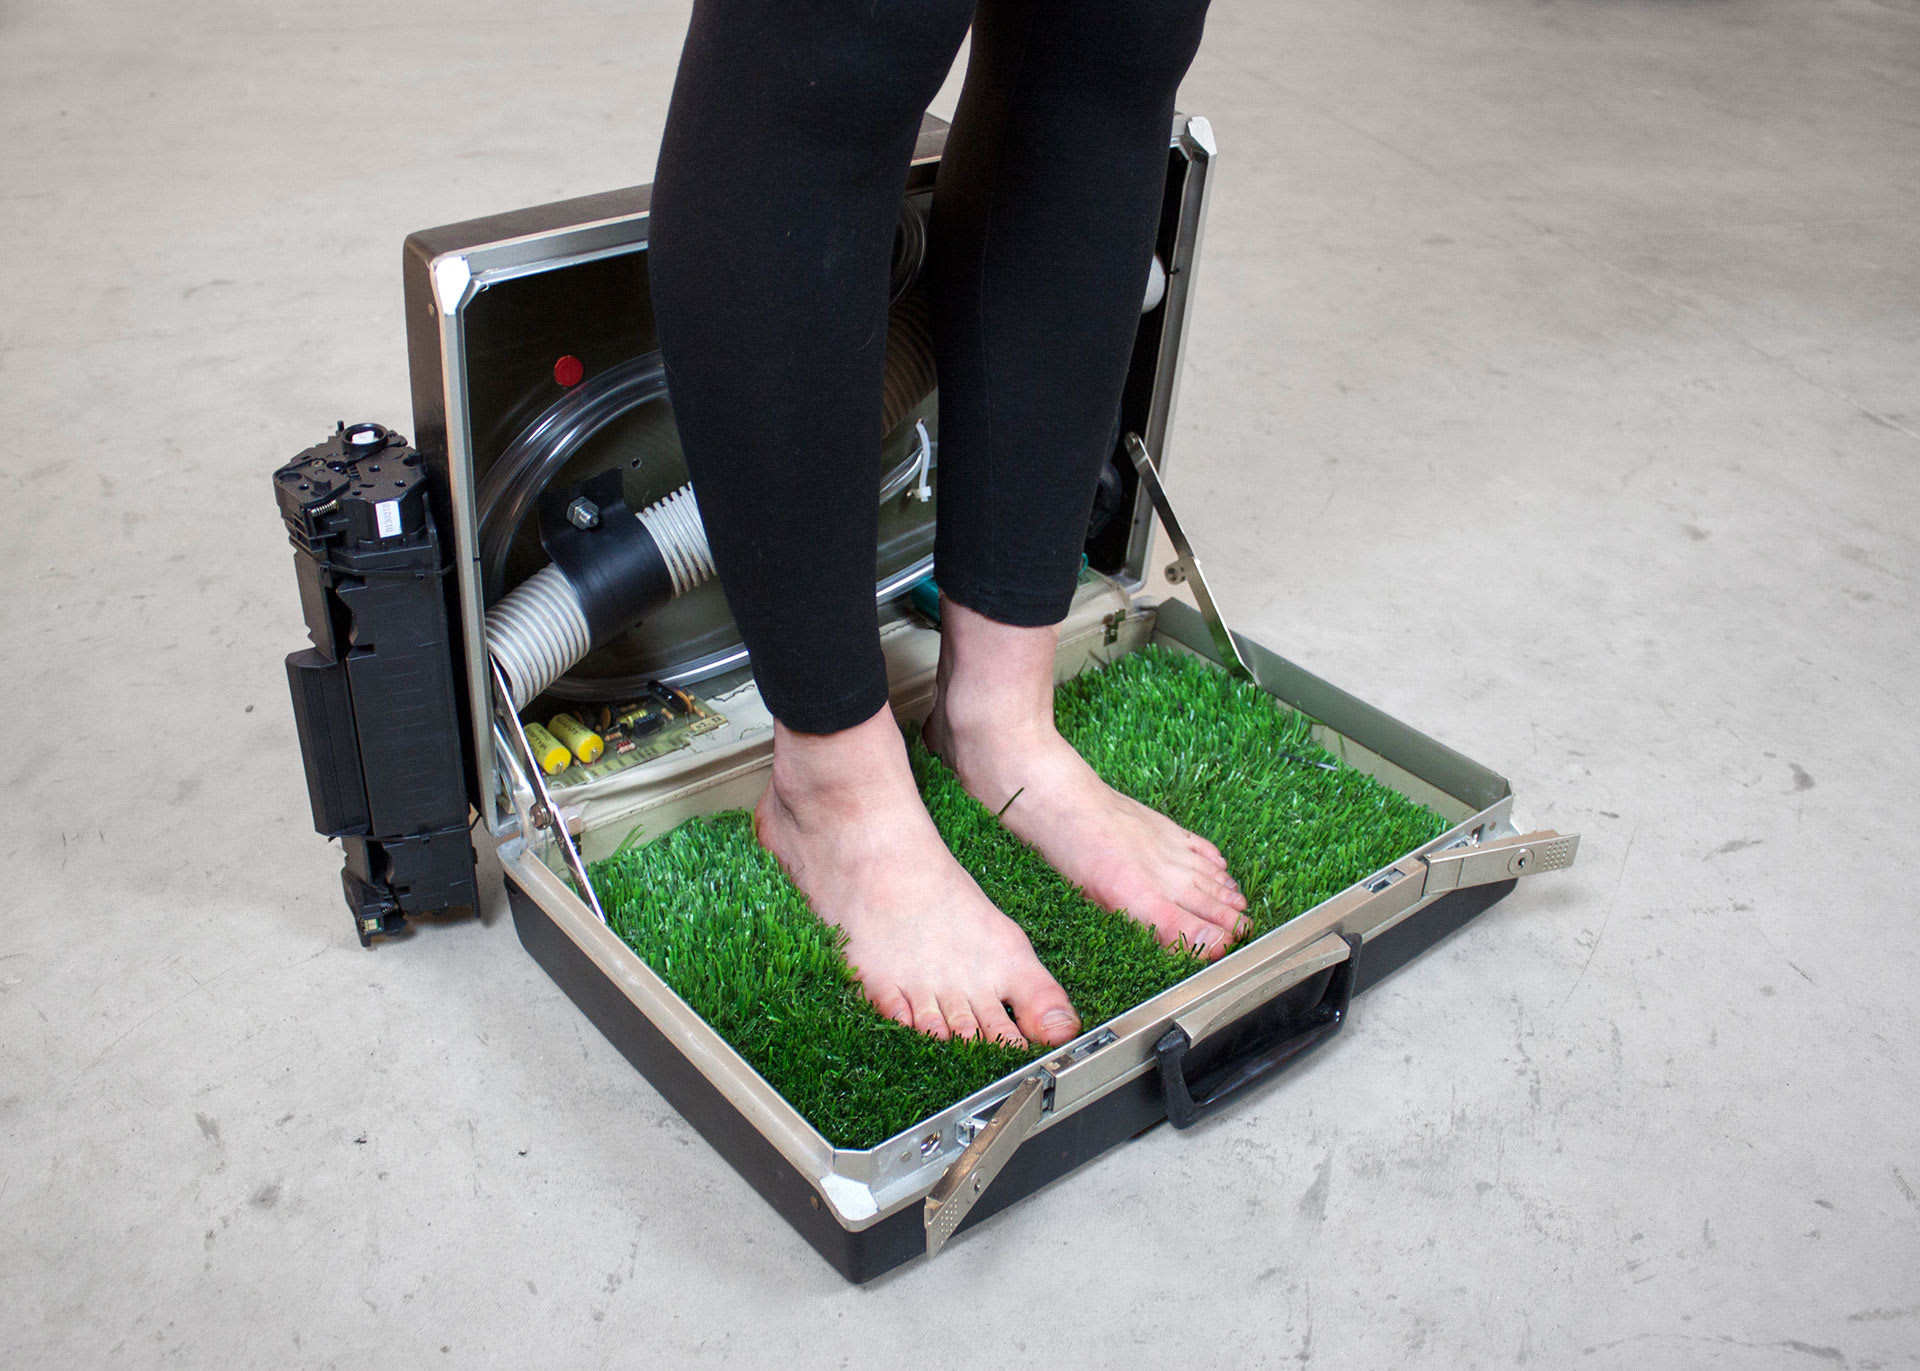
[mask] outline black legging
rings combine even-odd
[[[952,600],[1004,624],[1057,624],[1069,609],[1094,490],[1107,455],[1148,272],[1164,182],[1175,91],[1200,41],[1205,0],[697,0],[676,81],[654,188],[649,259],[653,297],[674,411],[720,576],[770,710],[791,729],[833,733],[872,717],[888,700],[874,597],[880,412],[893,233],[919,122],[972,22],[973,48],[962,97],[937,176],[928,263],[939,386],[937,581]]]

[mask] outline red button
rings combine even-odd
[[[572,355],[564,355],[555,362],[553,370],[554,381],[562,387],[571,387],[579,383],[584,375],[584,365],[579,358]]]

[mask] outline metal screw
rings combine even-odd
[[[1184,583],[1187,578],[1185,569],[1180,562],[1176,561],[1168,564],[1164,571],[1164,577],[1170,583],[1176,585]]]
[[[574,499],[568,506],[565,512],[567,520],[576,528],[586,530],[597,526],[600,520],[600,513],[598,505],[583,496]]]
[[[1533,854],[1531,848],[1522,848],[1513,856],[1508,865],[1509,873],[1517,875],[1524,873],[1531,865]]]
[[[940,1133],[934,1133],[926,1136],[920,1144],[920,1148],[922,1156],[931,1156],[939,1149],[942,1139]]]

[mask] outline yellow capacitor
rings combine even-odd
[[[550,719],[547,726],[552,735],[568,747],[583,765],[591,765],[603,754],[605,745],[603,738],[570,713],[561,713]]]
[[[550,776],[566,769],[571,764],[571,754],[568,748],[557,740],[548,730],[537,724],[526,724],[524,730],[528,743],[544,772]]]

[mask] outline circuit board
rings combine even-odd
[[[691,740],[725,725],[725,717],[688,693],[654,682],[643,697],[608,703],[576,705],[546,721],[547,733],[564,740],[569,754],[565,764],[549,772],[548,785],[552,788],[570,788],[603,779],[686,747]],[[579,746],[583,737],[599,740],[601,750]]]

